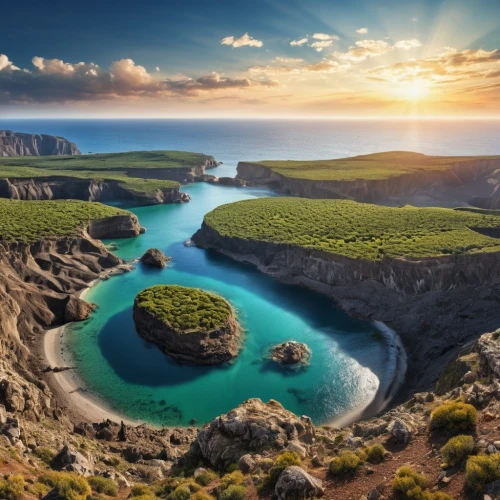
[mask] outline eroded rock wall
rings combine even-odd
[[[34,156],[57,155],[80,155],[81,153],[75,144],[62,137],[40,134],[17,133],[6,130],[0,130],[0,156]]]

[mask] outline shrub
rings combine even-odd
[[[395,494],[401,498],[416,499],[425,499],[424,493],[423,491],[428,483],[427,478],[422,474],[418,473],[409,467],[404,466],[397,470],[396,476],[393,481],[392,487]]]
[[[220,483],[217,487],[217,491],[220,495],[220,493],[228,488],[232,485],[237,485],[241,484],[244,480],[244,476],[242,472],[238,470],[224,475],[221,479]]]
[[[206,486],[218,478],[218,475],[214,472],[210,470],[208,470],[199,475],[195,478],[195,481],[202,486]]]
[[[355,453],[349,450],[343,452],[337,457],[330,462],[329,469],[332,475],[339,476],[344,476],[353,475],[357,471],[361,464],[361,460],[359,456]]]
[[[219,495],[219,500],[245,500],[245,487],[241,485],[231,485]]]
[[[4,479],[0,479],[0,498],[4,500],[19,500],[23,496],[25,484],[23,476],[19,475],[11,475]]]
[[[50,487],[45,484],[38,482],[37,482],[33,485],[33,489],[35,493],[39,498],[43,498],[50,490]]]
[[[117,496],[118,491],[118,487],[116,483],[112,479],[99,476],[95,476],[97,477],[92,477],[88,479],[88,481],[92,489],[97,492],[109,496]]]
[[[441,452],[445,466],[454,466],[464,460],[470,455],[474,453],[475,447],[473,436],[461,435],[450,438],[447,443],[441,448]]]
[[[197,492],[192,496],[192,500],[216,500],[212,496],[202,491],[198,491],[200,492]]]
[[[149,488],[146,484],[138,484],[134,485],[130,493],[130,496],[133,497],[148,496],[152,496],[152,494]]]
[[[371,446],[367,447],[366,451],[367,461],[373,464],[378,464],[382,462],[384,458],[386,451],[384,447],[380,444],[376,444]]]
[[[301,466],[301,461],[299,455],[295,452],[285,451],[278,456],[275,461],[273,466],[270,470],[269,473],[274,482],[276,482],[280,475],[287,467],[292,466]]]
[[[191,492],[188,486],[189,485],[184,484],[179,486],[167,497],[170,500],[189,500],[191,497]]]
[[[87,496],[91,493],[91,489],[87,481],[83,477],[76,474],[65,474],[59,481],[56,487],[58,495],[62,500],[85,500]]]
[[[39,447],[35,449],[34,454],[41,460],[45,463],[48,464],[53,460],[56,455],[50,448],[46,447]]]
[[[483,490],[484,485],[500,478],[500,454],[494,454],[489,456],[485,455],[473,456],[468,459],[466,466],[465,480],[467,485],[474,490],[479,492]]]
[[[475,427],[477,422],[477,411],[472,405],[457,401],[447,401],[435,409],[431,414],[430,429],[444,429],[450,432],[456,433],[462,430],[470,429]]]

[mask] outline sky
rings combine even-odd
[[[99,1],[25,0],[22,5],[12,1],[3,3],[0,21],[0,117],[24,117],[285,118],[457,118],[500,118],[500,0],[305,0],[227,0]]]

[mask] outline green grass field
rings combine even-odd
[[[500,159],[500,156],[492,157],[451,157],[429,156],[418,153],[393,151],[332,160],[304,161],[262,161],[254,163],[269,167],[273,171],[287,177],[310,180],[351,181],[358,179],[375,180],[382,180],[416,172],[435,171],[444,171],[452,169],[456,163],[482,158]]]
[[[167,325],[172,330],[178,333],[187,333],[194,330],[210,331],[225,324],[232,313],[231,307],[226,300],[219,296],[199,289],[172,285],[158,285],[143,290],[136,296],[135,303],[137,307],[145,309]]]
[[[119,215],[130,214],[127,211],[111,207],[98,203],[92,203],[81,201],[25,201],[0,199],[0,242],[22,241],[27,243],[39,241],[46,238],[74,236],[78,235],[83,227],[91,221]]]
[[[500,251],[500,239],[484,236],[469,228],[500,228],[499,216],[471,212],[437,208],[418,208],[410,206],[395,208],[365,204],[344,200],[321,200],[294,198],[264,198],[238,202],[221,206],[205,215],[204,222],[224,236],[293,245],[358,259],[379,260],[385,256],[393,258],[419,258],[448,255],[469,254]]]

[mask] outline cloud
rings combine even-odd
[[[315,49],[316,51],[320,52],[325,48],[327,48],[331,46],[333,42],[332,40],[323,40],[325,41],[320,41],[312,43],[310,46],[311,47]]]
[[[291,41],[290,44],[292,46],[300,46],[305,44],[308,42],[308,38],[306,37],[300,39]]]
[[[366,34],[368,33],[368,29],[363,27],[363,28],[358,29],[355,31],[359,34]]]
[[[257,47],[261,47],[264,45],[262,41],[253,38],[246,33],[239,38],[235,38],[234,36],[229,36],[222,39],[220,43],[223,45],[230,45],[235,48],[239,48],[244,46]]]
[[[332,35],[321,33],[315,33],[314,35],[313,33],[313,38],[317,40],[324,40],[322,41],[329,40],[339,40],[339,37],[336,35]]]
[[[355,42],[355,46],[349,48],[348,52],[335,52],[334,56],[339,59],[354,62],[360,62],[372,57],[376,57],[381,56],[395,49],[399,49],[408,50],[422,45],[417,39],[411,39],[409,40],[401,40],[392,45],[384,40],[362,40]]]
[[[288,63],[292,64],[296,63],[300,63],[303,62],[303,59],[299,58],[278,57],[276,57],[274,61],[283,63],[287,64]]]
[[[333,73],[347,70],[351,65],[348,63],[339,63],[338,61],[334,61],[330,59],[325,58],[316,63],[308,64],[302,60],[294,66],[279,65],[254,66],[249,68],[250,73],[270,75],[289,74],[320,73]]]
[[[43,103],[66,102],[85,102],[120,99],[125,97],[144,98],[156,98],[167,97],[181,94],[191,96],[206,92],[231,89],[245,89],[251,87],[271,87],[278,84],[268,79],[256,80],[245,78],[232,78],[215,73],[197,78],[185,78],[161,80],[153,77],[143,66],[137,64],[131,59],[123,59],[112,63],[108,72],[93,63],[67,63],[58,59],[47,59],[37,56],[32,59],[33,70],[20,70],[11,63],[6,56],[0,56],[0,103]]]
[[[161,67],[156,66],[155,68],[155,72],[157,72],[157,73],[161,71],[160,68]]]

